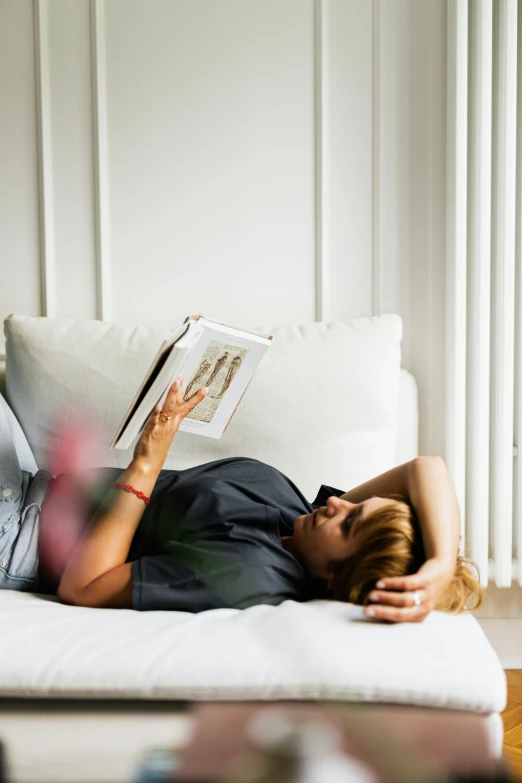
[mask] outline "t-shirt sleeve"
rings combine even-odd
[[[228,608],[228,604],[207,586],[199,574],[169,551],[144,556],[133,562],[132,569],[132,608],[141,611],[160,610],[174,610],[194,613],[215,608]]]
[[[328,485],[321,484],[315,499],[311,503],[312,506],[324,506],[328,497],[334,495],[338,497],[345,493],[348,490],[344,490],[332,487]]]

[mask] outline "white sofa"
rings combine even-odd
[[[254,606],[246,610],[222,609],[197,613],[94,609],[64,606],[55,597],[4,591],[0,598],[0,736],[7,744],[16,781],[94,781],[103,764],[107,780],[119,780],[143,746],[181,741],[187,729],[186,701],[312,699],[396,703],[467,711],[483,716],[485,735],[495,755],[502,754],[502,724],[499,714],[506,704],[506,680],[499,659],[472,614],[451,615],[434,611],[420,624],[385,624],[367,620],[357,605],[323,601]],[[413,376],[400,367],[401,318],[391,313],[380,317],[270,329],[274,340],[222,439],[217,441],[178,432],[165,466],[178,468],[233,455],[253,456],[276,466],[293,479],[310,498],[322,482],[347,489],[417,455],[418,423],[417,388]],[[109,443],[165,332],[95,322],[10,316],[4,321],[7,358],[5,394],[24,431],[39,467],[44,467],[56,415],[64,409],[97,422]],[[132,452],[107,452],[105,465],[126,465]],[[95,756],[86,750],[86,733],[98,748]],[[118,726],[136,738],[132,749]]]

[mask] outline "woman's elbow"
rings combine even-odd
[[[61,602],[65,604],[72,605],[77,605],[77,597],[69,590],[60,583],[57,590],[57,595]]]
[[[61,584],[59,585],[57,591],[57,595],[62,603],[73,606],[93,606],[92,602],[89,602],[89,597],[87,591],[83,590],[76,590]]]
[[[418,456],[416,457],[411,461],[416,462],[433,461],[441,463],[445,465],[445,462],[442,456],[438,455],[426,455],[424,456]]]
[[[57,596],[62,602],[69,605],[96,608],[132,608],[132,563],[127,563],[104,574],[82,587],[75,587],[62,580],[57,588]]]

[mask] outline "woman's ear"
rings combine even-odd
[[[338,566],[337,564],[331,563],[328,570],[328,576],[326,581],[327,585],[327,589],[331,591],[333,588],[333,584],[337,574],[337,570]]]

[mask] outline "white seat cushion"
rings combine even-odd
[[[289,476],[307,497],[314,497],[321,483],[348,489],[394,466],[396,456],[402,328],[402,319],[395,313],[375,317],[263,329],[273,334],[272,345],[262,361],[228,427],[219,441],[179,431],[164,467],[181,469],[225,457],[250,456],[271,464]],[[73,412],[85,420],[97,421],[105,444],[109,445],[151,362],[167,332],[93,321],[10,315],[5,320],[7,398],[27,436],[39,467],[46,468],[47,448],[55,446],[54,417],[60,412]],[[128,466],[133,448],[126,451],[108,451],[102,458],[106,466]],[[173,328],[184,319],[173,317]]]
[[[319,699],[391,702],[470,710],[486,713],[502,711],[506,703],[506,679],[499,660],[475,618],[468,611],[455,616],[433,610],[422,623],[387,624],[366,619],[360,606],[330,601],[311,601],[303,604],[288,600],[278,606],[260,605],[243,610],[217,609],[199,613],[95,609],[63,605],[49,596],[0,590],[0,691],[3,696],[82,697],[211,700]]]

